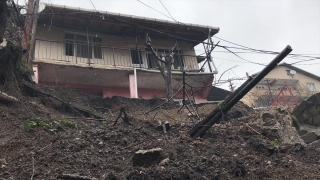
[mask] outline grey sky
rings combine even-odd
[[[256,49],[277,51],[281,51],[287,45],[291,45],[294,54],[317,54],[312,56],[320,57],[320,0],[314,0],[236,0],[162,0],[163,3],[175,19],[182,22],[196,24],[207,25],[220,28],[220,32],[216,36],[232,42]],[[95,6],[98,10],[109,11],[168,20],[171,20],[155,11],[135,0],[92,0]],[[250,74],[261,70],[263,66],[257,65],[250,63],[241,63],[244,61],[229,53],[215,52],[216,51],[225,51],[217,47],[212,55],[219,72],[216,78],[219,78],[221,73],[235,65],[239,65],[231,71],[226,72],[221,79],[225,79],[237,77],[244,77],[246,72]],[[90,9],[94,9],[89,0],[44,0],[44,2]],[[294,65],[298,67],[320,76],[320,59],[305,62]],[[254,54],[243,54],[237,54],[247,60],[266,64],[273,59],[274,55]],[[167,15],[166,11],[158,0],[140,0],[143,2]],[[291,63],[299,61],[299,60],[286,58],[284,62]],[[204,52],[200,45],[197,49],[197,54]],[[220,45],[236,46],[225,42],[221,41]],[[240,86],[240,81],[234,81],[235,86]],[[222,88],[227,88],[227,85],[223,85]],[[217,38],[213,40],[217,43]]]

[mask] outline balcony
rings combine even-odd
[[[130,69],[136,68],[150,70],[157,70],[157,60],[151,53],[142,48],[138,49],[130,48],[124,48],[109,46],[102,46],[100,42],[90,44],[83,42],[82,43],[64,42],[36,39],[35,58],[35,62],[41,62],[57,64],[74,65],[85,67],[98,67],[104,69],[115,69],[119,68]],[[172,71],[181,71],[185,70],[186,72],[203,73],[216,73],[215,69],[212,63],[207,63],[204,56],[187,55],[183,54],[183,51],[179,51],[174,56],[174,62],[172,66]],[[160,49],[156,49],[159,57],[169,55],[169,50]]]

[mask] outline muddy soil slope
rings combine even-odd
[[[178,113],[179,106],[170,107],[164,106],[147,114],[143,113],[165,102],[159,99],[147,100],[133,100],[117,97],[105,99],[62,88],[48,88],[30,84],[20,86],[19,102],[11,104],[0,103],[0,179],[126,179],[320,179],[319,166],[320,155],[318,150],[303,143],[296,135],[296,131],[292,124],[291,116],[286,110],[274,108],[263,112],[255,112],[241,103],[237,104],[224,118],[225,120],[215,126],[201,139],[191,139],[188,135],[188,131],[197,121],[190,112],[185,109]],[[204,117],[217,105],[207,104],[198,107],[199,116]],[[130,123],[126,123],[120,118],[115,125],[114,121],[118,115],[121,107],[125,108]],[[159,127],[159,121],[169,121],[171,125],[166,134]],[[146,153],[138,157],[139,150],[149,150],[154,149],[150,154]]]

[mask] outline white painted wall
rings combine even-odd
[[[50,60],[84,64],[88,63],[88,59],[72,56],[65,56],[65,33],[79,33],[85,35],[88,33],[86,31],[82,31],[70,29],[54,27],[49,28],[47,24],[46,26],[38,26],[36,38],[38,39],[36,43],[35,55],[35,59]],[[132,66],[131,55],[130,51],[126,49],[117,49],[120,48],[136,48],[136,39],[132,37],[123,37],[91,32],[89,30],[88,34],[91,36],[97,36],[102,38],[102,46],[105,46],[102,49],[102,59],[91,59],[90,62],[95,64],[104,65],[114,65],[114,60],[116,66]],[[156,49],[170,49],[175,44],[175,40],[163,40],[153,39],[152,42],[152,46]],[[195,52],[190,43],[184,42],[178,42],[178,47],[182,51],[184,55],[190,55],[194,56]],[[185,67],[194,69],[199,67],[195,57],[186,57],[184,63],[185,63]],[[138,48],[144,50],[145,48],[144,42],[146,41],[144,37],[139,39]],[[146,54],[142,53],[142,58],[143,63],[142,67],[147,68],[147,63]],[[50,41],[57,41],[55,42],[48,42]]]

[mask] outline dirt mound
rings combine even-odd
[[[17,97],[20,103],[8,104],[0,104],[0,179],[55,179],[59,178],[106,179],[316,179],[320,177],[319,172],[320,158],[318,150],[300,143],[296,140],[294,135],[295,131],[288,113],[277,109],[272,109],[266,112],[256,112],[241,103],[237,104],[232,110],[225,115],[226,120],[212,127],[202,139],[191,139],[187,133],[198,118],[184,108],[178,113],[180,106],[164,107],[151,112],[145,113],[161,104],[164,100],[133,100],[117,97],[105,99],[95,96],[86,95],[76,91],[59,88],[48,88],[29,84],[20,88],[24,95]],[[134,156],[138,152],[153,152],[159,149],[159,153],[146,156],[153,159],[152,163],[134,165],[142,156]],[[194,107],[201,118],[210,113],[217,105],[213,104],[206,104]],[[129,117],[129,124],[120,121],[114,126],[114,120],[122,106],[124,106]],[[158,121],[170,121],[171,128],[166,134],[162,131],[157,129]]]

